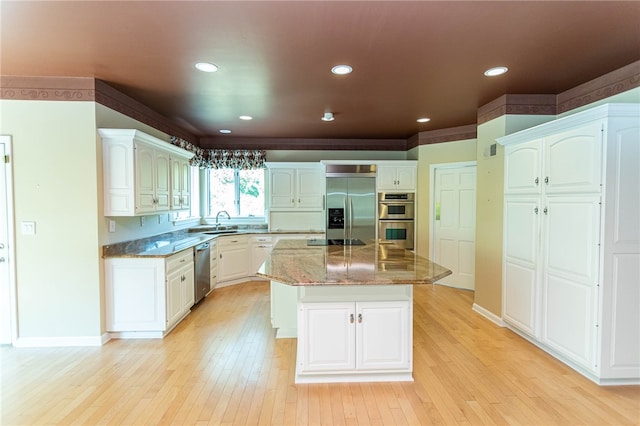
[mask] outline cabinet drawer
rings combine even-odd
[[[226,248],[237,246],[248,246],[248,236],[244,235],[234,235],[236,236],[231,236],[219,238],[218,244],[219,252]]]
[[[193,248],[184,250],[166,259],[166,270],[168,274],[175,270],[193,261]]]
[[[251,239],[252,243],[260,245],[261,244],[272,244],[273,240],[273,236],[252,236]]]

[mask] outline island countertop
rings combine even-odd
[[[285,239],[278,242],[258,272],[259,276],[278,282],[295,286],[336,285],[357,285],[430,284],[451,274],[452,271],[425,258],[393,244],[380,244],[374,241],[367,241],[365,245],[355,246],[308,246],[306,240]]]

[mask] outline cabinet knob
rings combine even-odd
[[[548,210],[546,206],[543,211],[543,212],[546,216],[548,214]]]
[[[363,319],[361,312],[359,315],[358,313],[358,323],[362,323]]]
[[[534,211],[536,215],[537,213],[538,215],[539,210],[538,207],[535,207]]]
[[[350,313],[350,323],[353,324],[355,320],[353,312],[351,315]]]
[[[536,177],[535,180],[535,184],[538,185],[539,183],[539,177]]]
[[[548,184],[549,182],[549,177],[547,177],[549,176],[545,177],[545,184]]]

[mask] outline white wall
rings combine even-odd
[[[0,133],[12,136],[16,233],[16,262],[18,339],[43,339],[55,337],[99,337],[101,333],[100,251],[98,237],[98,182],[94,106],[94,102],[67,102],[0,100],[1,122]],[[24,221],[36,222],[36,235],[21,235],[20,224]]]

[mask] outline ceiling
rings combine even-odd
[[[407,138],[419,132],[475,124],[478,108],[504,94],[557,94],[640,59],[640,1],[505,2],[369,1],[142,1],[108,2],[80,1],[2,1],[1,6],[1,73],[6,76],[80,76],[100,79],[172,120],[199,137],[344,138]],[[211,61],[221,68],[215,74],[195,71],[195,62]],[[508,74],[490,78],[482,74],[488,68],[500,65],[508,66]],[[342,77],[329,72],[336,64],[351,64],[354,73]],[[334,112],[335,120],[327,123],[319,119],[326,112]],[[422,125],[415,120],[427,116],[431,121]],[[240,114],[254,117],[252,121],[239,120]],[[230,135],[220,135],[221,128],[233,131]]]

